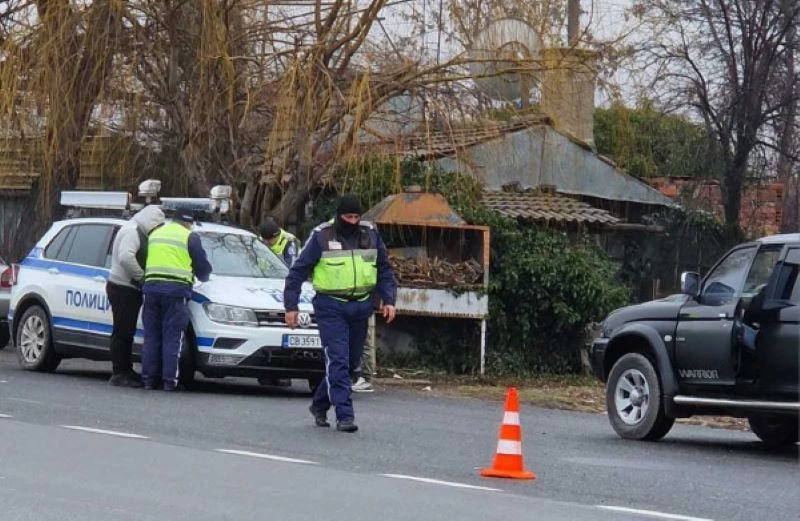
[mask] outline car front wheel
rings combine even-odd
[[[658,440],[667,434],[674,423],[674,419],[665,416],[663,398],[658,377],[652,362],[646,357],[638,353],[630,353],[621,357],[614,365],[609,375],[606,391],[606,404],[610,423],[619,436],[626,439],[645,440]]]
[[[61,360],[55,351],[52,341],[50,322],[47,313],[39,306],[32,306],[25,311],[17,327],[16,336],[16,343],[18,358],[22,367],[27,370],[46,372],[55,371]]]

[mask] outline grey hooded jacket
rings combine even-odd
[[[121,227],[116,236],[112,248],[112,257],[109,281],[118,285],[139,289],[145,276],[144,267],[137,257],[140,249],[141,241],[140,237],[146,237],[157,226],[164,223],[165,219],[163,211],[157,206],[148,205],[138,212],[126,223]]]

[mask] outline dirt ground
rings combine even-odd
[[[372,381],[376,388],[401,387],[427,394],[452,397],[471,397],[502,402],[504,400],[507,388],[512,386],[518,388],[520,402],[549,408],[605,414],[605,385],[590,377],[577,376],[555,377],[540,377],[524,379],[479,377],[475,376],[456,376],[413,370],[383,368]],[[677,420],[678,423],[697,425],[745,431],[749,430],[746,420],[721,416],[699,416]]]

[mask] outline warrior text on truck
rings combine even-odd
[[[764,442],[775,447],[798,442],[798,417],[800,402],[798,355],[800,348],[800,237],[799,233],[771,236],[735,247],[714,265],[704,279],[692,272],[682,273],[681,294],[616,310],[605,319],[600,338],[594,342],[591,352],[592,370],[606,385],[606,404],[611,425],[622,438],[656,440],[666,435],[677,418],[695,415],[723,415],[747,418],[752,431]]]

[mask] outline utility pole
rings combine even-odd
[[[567,22],[568,38],[568,46],[577,46],[580,38],[580,0],[568,0],[567,6],[568,14]]]

